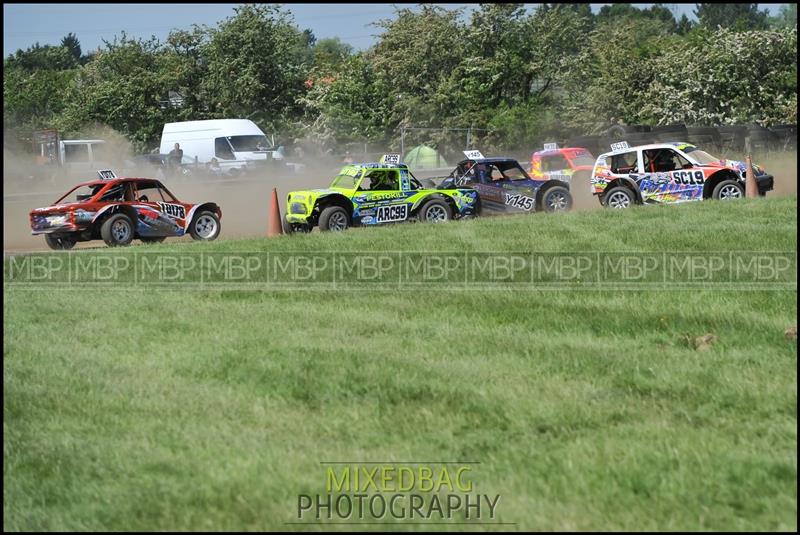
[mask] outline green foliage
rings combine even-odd
[[[327,38],[316,41],[313,47],[313,62],[314,70],[320,73],[332,74],[338,71],[346,61],[353,53],[353,48],[348,44],[341,41],[337,36],[333,38]]]
[[[70,32],[68,35],[63,38],[61,42],[61,46],[67,49],[77,61],[80,61],[82,56],[80,42],[74,34]]]
[[[31,130],[48,126],[65,108],[67,101],[67,90],[78,73],[78,62],[66,47],[41,46],[37,44],[25,51],[19,50],[4,61],[3,89],[4,129],[17,128],[24,130]]]
[[[658,20],[644,18],[623,18],[613,25],[602,24],[590,34],[587,46],[582,47],[573,68],[566,72],[563,81],[565,92],[563,100],[565,121],[571,126],[579,127],[588,132],[597,130],[598,126],[606,123],[613,118],[622,119],[629,123],[648,122],[654,119],[643,114],[644,96],[654,77],[654,63],[664,47],[675,40]]]
[[[37,43],[25,51],[19,50],[4,61],[4,70],[16,68],[24,69],[29,71],[40,70],[66,70],[74,68],[78,66],[78,62],[71,50],[61,46],[51,46],[49,45],[41,46]]]
[[[65,91],[77,74],[77,70],[47,70],[28,72],[18,69],[7,69],[3,75],[4,97],[3,101],[4,113],[4,122],[6,126],[25,124],[33,128],[44,127],[60,112],[64,109],[66,103]]]
[[[208,104],[210,116],[218,118],[231,117],[245,117],[253,119],[270,130],[298,116],[301,111],[296,103],[303,92],[303,83],[308,65],[304,63],[309,44],[309,35],[300,31],[292,24],[289,13],[274,5],[257,4],[234,7],[235,15],[220,23],[218,27],[207,29],[207,41],[201,48],[206,67],[198,89],[202,100]]]
[[[60,129],[66,132],[78,132],[87,124],[102,123],[124,134],[141,150],[146,149],[159,134],[168,116],[162,108],[168,92],[179,84],[182,71],[176,68],[175,55],[165,51],[154,38],[146,41],[129,39],[123,34],[122,38],[106,43],[106,49],[99,52],[82,70],[69,90],[67,107],[57,123]]]
[[[184,99],[183,106],[178,108],[169,108],[164,114],[173,121],[198,120],[208,118],[208,104],[201,99],[199,88],[206,71],[207,63],[203,55],[202,45],[206,42],[206,32],[202,27],[195,25],[190,31],[180,30],[173,30],[167,38],[163,52],[163,66],[168,67],[173,77],[173,86],[167,89],[178,92]]]
[[[345,60],[341,65],[339,73],[335,76],[320,75],[309,80],[310,89],[300,102],[307,111],[306,122],[311,126],[306,136],[322,145],[329,148],[353,141],[365,140],[382,142],[387,140],[390,134],[387,128],[386,123],[391,104],[389,89],[375,73],[374,66],[361,55],[356,55]]]
[[[441,120],[453,112],[450,96],[439,92],[440,84],[449,77],[465,58],[464,27],[459,21],[460,10],[449,11],[438,6],[423,4],[420,11],[416,12],[409,8],[398,9],[393,19],[379,21],[376,25],[384,29],[378,44],[364,56],[373,64],[375,74],[383,86],[392,88],[393,104],[390,109],[388,121],[390,125],[441,126]]]
[[[724,29],[716,32],[698,31],[692,39],[675,42],[655,59],[655,70],[652,82],[642,94],[643,113],[666,123],[675,121],[697,124],[741,123],[755,121],[765,124],[796,122],[797,73],[796,68],[797,46],[797,30],[736,32]]]
[[[653,20],[658,22],[662,25],[663,29],[670,33],[676,33],[678,29],[678,25],[671,11],[662,4],[655,4],[648,8],[640,9],[630,4],[616,3],[602,6],[596,18],[597,25],[618,24],[625,19],[642,20]]]
[[[768,21],[768,15],[766,11],[760,11],[756,3],[718,3],[698,3],[695,12],[700,25],[708,29],[727,28],[739,31],[748,30],[766,30]]]
[[[233,15],[214,27],[200,26],[173,30],[164,42],[118,39],[83,57],[77,37],[70,32],[58,47],[35,45],[4,60],[4,128],[58,127],[67,136],[97,122],[122,132],[141,149],[156,145],[164,122],[229,117],[248,118],[285,138],[307,137],[329,148],[358,140],[398,147],[401,127],[492,128],[475,142],[498,147],[541,142],[551,129],[581,133],[600,132],[612,117],[631,123],[667,123],[796,122],[796,5],[785,6],[770,19],[753,4],[697,4],[700,23],[697,27],[684,15],[677,21],[663,3],[642,10],[630,4],[604,5],[595,17],[588,4],[545,4],[528,11],[520,4],[482,4],[466,19],[463,11],[430,4],[397,8],[393,17],[374,23],[381,32],[374,47],[358,53],[338,38],[317,40],[311,31],[298,29],[287,10],[277,5],[249,4],[236,7]],[[442,130],[417,141],[438,145],[457,144]],[[183,100],[177,105],[168,99],[177,92]],[[756,30],[768,23],[775,31]]]
[[[796,27],[797,23],[797,4],[787,4],[781,6],[776,16],[769,17],[769,23],[771,28],[776,29],[790,29]]]
[[[677,24],[676,33],[680,35],[685,35],[694,28],[695,24],[684,14],[683,14]]]

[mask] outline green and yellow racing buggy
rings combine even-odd
[[[434,187],[427,188],[411,173],[406,165],[401,163],[365,163],[344,166],[328,188],[293,192],[288,194],[284,228],[286,232],[310,231],[316,225],[322,230],[342,231],[352,226],[375,225],[405,221],[439,222],[473,216],[480,211],[480,200],[477,192],[470,188],[458,188],[438,189]]]

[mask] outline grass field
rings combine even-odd
[[[4,316],[4,530],[231,530],[332,529],[330,525],[294,526],[298,493],[324,493],[324,461],[474,461],[474,486],[481,492],[502,495],[496,520],[509,530],[797,530],[797,346],[783,332],[796,324],[797,288],[785,289],[580,289],[544,290],[497,285],[485,290],[432,285],[399,291],[366,285],[360,289],[174,288],[131,286],[45,289],[5,283]],[[797,251],[796,197],[564,214],[491,218],[433,226],[420,224],[276,238],[136,246],[123,251],[80,251],[74,255],[132,255],[139,252],[337,251],[618,252]],[[718,341],[705,351],[695,350],[685,338],[713,333]],[[400,523],[396,529],[450,529],[454,527]],[[350,526],[346,529],[385,529],[393,526]]]

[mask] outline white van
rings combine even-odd
[[[94,175],[96,170],[110,168],[113,164],[111,156],[108,152],[105,140],[94,139],[92,140],[63,140],[59,142],[59,162],[66,172],[68,176],[74,176],[86,174]]]
[[[274,149],[274,139],[269,139],[255,123],[246,119],[220,119],[169,123],[165,124],[162,132],[160,152],[166,154],[173,150],[176,142],[183,151],[184,161],[191,159],[202,165],[210,163],[213,157],[217,159],[223,171],[230,172],[235,169],[239,170],[259,160],[283,160],[282,148]]]

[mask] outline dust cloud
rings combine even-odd
[[[185,202],[215,201],[222,207],[222,238],[265,236],[267,227],[267,212],[273,187],[277,190],[280,208],[284,211],[286,194],[293,190],[327,187],[341,164],[340,160],[327,156],[317,156],[301,160],[288,159],[305,165],[297,174],[289,167],[275,167],[262,174],[243,178],[216,178],[212,180],[191,176],[162,179],[164,183],[176,197]],[[47,250],[43,237],[30,235],[29,210],[51,204],[78,182],[96,178],[96,171],[73,171],[55,167],[44,173],[31,154],[22,155],[4,150],[3,173],[4,198],[3,219],[4,252]],[[775,188],[768,196],[792,196],[797,194],[797,152],[773,152],[761,155],[754,155],[753,160],[775,176]],[[129,143],[116,133],[106,131],[97,133],[96,139],[107,139],[109,152],[118,156],[108,163],[112,169],[124,168],[126,176],[156,177],[152,168],[130,166],[125,163],[133,152]],[[600,208],[599,202],[590,192],[588,177],[577,175],[571,189],[576,210],[594,210]],[[79,243],[76,247],[104,247],[101,241]],[[416,173],[421,179],[426,177],[425,173]]]
[[[280,209],[285,210],[285,199],[288,192],[294,190],[327,187],[340,164],[331,161],[328,165],[319,162],[312,162],[296,173],[289,167],[272,169],[263,174],[239,178],[173,177],[159,178],[180,201],[195,203],[210,201],[216,202],[222,209],[222,238],[264,236],[267,228],[267,212],[273,188],[277,190]],[[4,164],[4,198],[3,221],[4,251],[21,252],[25,251],[48,250],[43,237],[30,235],[29,213],[32,209],[50,205],[79,182],[96,179],[96,173],[88,172],[72,178],[62,175],[57,175],[43,180],[30,178],[19,170],[28,171],[29,167],[20,166],[18,161],[5,155]],[[156,177],[152,168],[128,167],[124,176]],[[105,246],[101,241],[79,242],[76,247],[92,247]]]
[[[784,152],[772,153],[763,158],[753,157],[753,162],[764,168],[766,171],[774,176],[774,191],[767,194],[769,195],[786,196],[796,196],[797,192],[797,151],[792,152]]]

